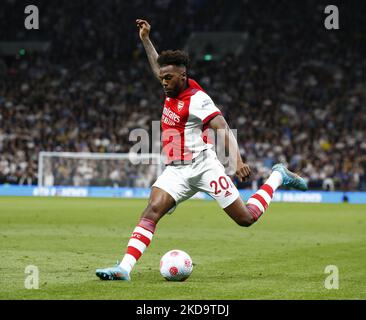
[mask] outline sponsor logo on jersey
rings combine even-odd
[[[175,124],[180,122],[180,116],[178,115],[169,108],[165,106],[164,106],[162,118],[162,122],[171,126],[175,126]]]

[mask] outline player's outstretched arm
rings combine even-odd
[[[209,123],[209,127],[216,131],[218,135],[219,134],[224,134],[225,148],[226,153],[230,155],[236,155],[234,160],[236,165],[236,174],[240,181],[246,181],[250,176],[251,172],[250,168],[247,164],[243,163],[237,142],[231,130],[224,117],[219,115],[212,119]]]
[[[148,59],[149,62],[155,77],[159,79],[159,67],[157,62],[158,54],[156,50],[149,37],[151,27],[150,25],[146,20],[138,19],[136,21],[137,26],[139,29],[139,35],[146,52]]]

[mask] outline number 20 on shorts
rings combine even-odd
[[[233,186],[230,180],[229,182],[226,176],[220,176],[218,180],[219,181],[213,180],[210,183],[210,187],[213,188],[214,188],[214,194],[216,195],[220,193],[221,193],[222,190],[226,190],[231,187],[233,187]]]

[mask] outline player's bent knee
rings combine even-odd
[[[239,226],[244,227],[250,227],[255,221],[252,222],[247,220],[248,219],[242,219],[244,220],[236,221]]]
[[[244,227],[248,227],[255,223],[256,220],[254,219],[253,215],[249,212],[247,208],[243,202],[239,197],[236,201],[224,209],[225,212],[240,226]]]
[[[242,214],[236,221],[236,223],[240,226],[245,227],[249,227],[256,222],[256,221],[252,215],[245,213],[246,214]]]

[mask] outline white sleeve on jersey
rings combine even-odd
[[[189,110],[190,113],[198,118],[204,123],[208,122],[207,121],[212,119],[211,117],[221,113],[212,100],[206,93],[202,91],[197,91],[191,98]]]

